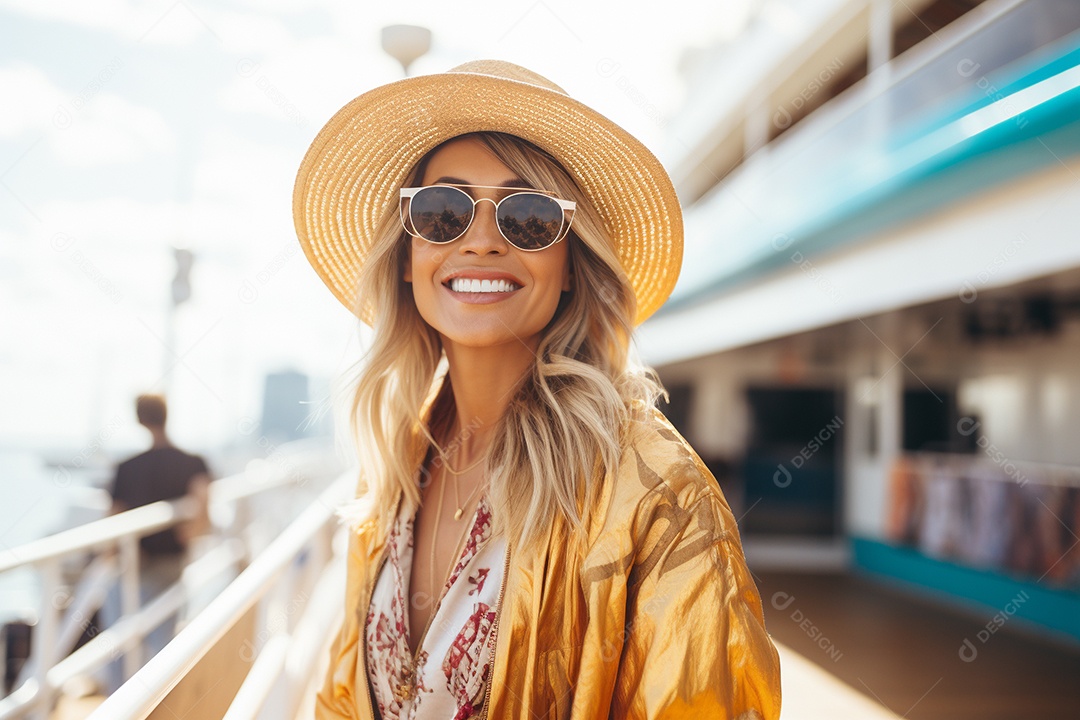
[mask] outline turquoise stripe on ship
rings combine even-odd
[[[854,570],[909,588],[948,603],[958,604],[986,617],[991,623],[988,636],[1017,617],[1064,641],[1080,643],[1080,595],[1061,589],[1054,589],[1031,581],[1010,577],[997,572],[978,569],[928,557],[912,548],[899,547],[868,538],[852,537],[851,541]],[[980,639],[973,635],[970,639],[976,649],[980,646]],[[963,638],[957,638],[958,652]],[[997,615],[999,622],[992,621]]]
[[[1001,79],[993,84],[996,92],[987,92],[988,88],[976,86],[972,88],[966,98],[959,99],[959,106],[952,111],[929,118],[919,130],[924,133],[932,131],[956,121],[998,100],[1080,65],[1080,38],[1064,38],[1064,44],[1056,49],[1058,55],[1049,57],[1041,53],[1026,63],[1021,61],[1018,67],[1011,69],[1011,78]],[[977,70],[973,69],[972,77],[977,77]]]
[[[1061,159],[1080,152],[1080,39],[1073,37],[1054,58],[1040,57],[1037,65],[1011,70],[1013,78],[993,77],[994,93],[978,87],[923,121],[876,143],[849,144],[824,167],[795,157],[792,166],[773,173],[780,194],[775,204],[785,211],[760,222],[716,229],[715,234],[730,240],[688,238],[680,283],[657,316],[697,303],[792,264],[793,253],[809,259],[826,250],[871,239],[886,230],[1027,173],[1060,163]],[[783,176],[797,178],[785,188]],[[832,134],[842,136],[842,122]]]

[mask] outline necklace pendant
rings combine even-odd
[[[410,666],[406,666],[402,671],[402,677],[400,682],[394,692],[396,697],[403,702],[409,699],[413,694],[413,686],[415,682],[415,676],[414,669]]]
[[[459,520],[463,512],[463,508],[457,508],[454,517],[455,520]]]

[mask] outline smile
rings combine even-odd
[[[456,300],[468,304],[487,304],[500,302],[508,299],[522,287],[505,279],[487,280],[460,278],[454,278],[442,284]]]
[[[520,288],[520,286],[507,280],[501,279],[491,280],[485,279],[453,278],[448,282],[448,286],[454,291],[460,293],[509,293]]]

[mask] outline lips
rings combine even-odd
[[[450,280],[447,286],[453,291],[459,293],[506,293],[513,292],[521,288],[510,281],[501,279],[491,280],[486,279],[482,280],[459,277]]]
[[[505,280],[519,287],[523,287],[524,283],[518,277],[506,272],[480,268],[470,269],[463,268],[453,271],[441,279],[441,283],[445,286],[450,287],[450,281],[456,278],[463,278],[481,280]]]
[[[468,305],[483,305],[502,302],[516,295],[525,286],[517,277],[509,273],[487,269],[473,269],[461,268],[450,273],[442,279],[442,284],[454,299]],[[458,289],[453,288],[458,285]]]

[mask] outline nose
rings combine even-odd
[[[467,231],[460,239],[459,252],[463,254],[470,253],[484,255],[492,253],[505,254],[508,249],[508,244],[498,228],[496,216],[496,202],[489,198],[479,198],[476,203],[474,210],[475,215]],[[490,210],[484,203],[490,204]]]

